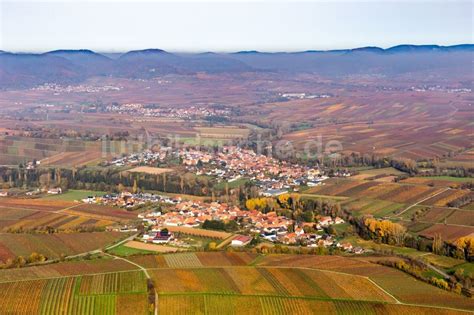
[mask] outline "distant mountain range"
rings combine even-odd
[[[102,54],[87,50],[57,50],[39,54],[0,52],[0,88],[9,88],[28,87],[48,82],[64,84],[79,82],[93,76],[110,76],[132,78],[150,78],[158,75],[173,74],[191,74],[199,72],[218,73],[236,73],[266,71],[289,73],[302,72],[334,77],[362,74],[379,74],[387,76],[393,76],[401,74],[434,72],[450,74],[472,75],[474,44],[468,44],[451,46],[425,45],[401,45],[385,49],[374,47],[323,51],[313,50],[298,52],[279,52],[273,53],[253,51],[242,51],[234,53],[214,53],[210,52],[195,54],[175,54],[159,49],[150,49],[130,51],[122,54]]]

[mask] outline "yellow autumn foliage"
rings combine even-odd
[[[473,256],[474,254],[474,236],[467,236],[457,239],[455,242],[456,247],[457,247],[463,250],[466,250],[469,256]]]
[[[368,230],[376,235],[381,238],[392,238],[396,244],[402,244],[405,236],[406,228],[401,225],[397,223],[392,222],[388,220],[379,220],[372,218],[366,218],[364,223]]]

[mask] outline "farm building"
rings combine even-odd
[[[231,241],[231,246],[239,247],[244,246],[248,244],[252,241],[252,237],[241,235],[240,235],[236,237]]]
[[[171,233],[170,234],[167,230],[163,230],[154,237],[152,242],[156,244],[164,244],[169,242],[173,237]]]
[[[62,189],[60,188],[52,188],[48,190],[47,193],[50,194],[51,194],[55,195],[60,194],[62,193]]]

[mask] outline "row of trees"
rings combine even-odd
[[[4,262],[0,261],[0,269],[17,268],[19,268],[38,263],[46,261],[47,259],[44,255],[34,252],[32,253],[31,253],[29,257],[18,256],[15,258],[9,258]]]
[[[215,182],[211,179],[207,177],[198,177],[191,173],[165,173],[160,175],[150,174],[137,174],[127,173],[117,169],[94,169],[83,167],[76,169],[68,169],[44,168],[29,170],[21,169],[5,168],[0,168],[0,184],[8,185],[8,187],[44,187],[59,186],[64,190],[72,188],[77,189],[87,189],[101,191],[112,191],[117,192],[128,188],[136,190],[154,190],[175,193],[191,194],[201,196],[210,196]]]
[[[375,241],[393,245],[401,246],[405,244],[404,243],[406,232],[406,228],[400,224],[392,222],[388,220],[378,220],[374,218],[366,218],[361,220],[362,232],[371,239],[375,240]]]
[[[205,220],[205,221],[202,226],[203,229],[216,230],[232,232],[236,231],[239,227],[236,221],[234,220],[230,220],[226,222],[219,220]]]
[[[379,261],[380,264],[394,268],[395,268],[411,275],[418,279],[436,286],[442,289],[454,292],[460,294],[463,286],[458,282],[455,277],[450,277],[449,281],[445,280],[445,279],[432,276],[431,277],[427,276],[429,274],[426,266],[424,266],[421,262],[413,260],[401,260],[397,261],[390,260],[386,261]]]
[[[340,204],[331,200],[325,199],[301,198],[301,195],[297,194],[282,194],[275,198],[271,197],[259,197],[247,199],[245,202],[245,207],[249,210],[258,210],[264,213],[275,211],[279,214],[298,221],[313,222],[318,215],[329,215],[333,217],[340,216],[343,214]]]
[[[380,220],[371,217],[355,218],[346,214],[345,218],[354,226],[357,233],[363,238],[373,240],[378,243],[383,243],[391,245],[408,247],[427,252],[432,252],[438,255],[442,255],[470,261],[474,261],[474,237],[470,236],[462,237],[454,242],[448,242],[442,238],[440,234],[437,234],[431,239],[407,233],[406,228],[400,224],[386,220]]]

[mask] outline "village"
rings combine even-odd
[[[121,114],[129,114],[135,117],[160,117],[180,119],[201,118],[218,116],[223,117],[227,117],[231,115],[231,111],[226,108],[217,108],[206,106],[193,106],[182,108],[172,108],[149,105],[138,103],[126,103],[122,104],[113,104],[106,107],[104,112],[111,112]]]
[[[262,213],[256,210],[241,210],[239,207],[217,202],[207,203],[192,201],[179,201],[168,211],[163,213],[154,211],[138,215],[146,228],[146,232],[143,236],[142,241],[158,244],[166,244],[175,240],[173,236],[169,231],[173,227],[182,227],[199,229],[206,226],[206,222],[222,222],[222,225],[232,222],[231,226],[240,234],[242,243],[231,244],[231,246],[246,246],[254,239],[258,239],[263,242],[268,242],[276,244],[295,245],[310,247],[336,247],[348,252],[363,253],[360,249],[354,248],[348,243],[339,243],[335,237],[325,232],[329,226],[346,223],[343,219],[338,217],[322,216],[318,218],[317,222],[297,222],[284,216],[279,215],[275,212]]]
[[[107,164],[118,167],[128,166],[147,165],[152,166],[164,161],[168,158],[177,158],[187,171],[193,173],[197,176],[209,176],[217,179],[217,181],[230,183],[240,180],[252,181],[260,190],[260,195],[268,197],[277,196],[292,191],[299,191],[299,186],[304,185],[310,187],[322,185],[324,180],[330,178],[318,168],[313,168],[278,160],[274,158],[235,146],[224,146],[218,151],[199,150],[190,148],[183,148],[161,147],[155,150],[146,150],[139,153],[134,153],[111,161]],[[334,176],[350,176],[350,173],[334,173]]]
[[[219,181],[226,181],[229,183],[242,179],[247,179],[254,182],[261,190],[261,195],[269,197],[287,193],[290,189],[297,192],[302,184],[310,187],[320,185],[328,178],[317,168],[313,168],[278,160],[272,157],[261,154],[258,154],[253,151],[234,146],[225,146],[218,152],[208,152],[197,150],[182,149],[177,152],[179,156],[188,171],[193,172],[197,175],[215,176]]]
[[[230,245],[238,247],[249,245],[252,240],[274,244],[282,244],[292,246],[336,248],[348,252],[359,254],[364,251],[359,248],[355,248],[349,243],[340,243],[336,237],[326,231],[330,226],[346,223],[341,217],[320,216],[313,222],[299,222],[278,214],[274,211],[266,213],[255,210],[242,210],[237,206],[219,202],[207,202],[183,200],[179,197],[170,197],[146,193],[133,194],[126,192],[119,194],[111,194],[100,197],[89,197],[81,200],[85,203],[95,203],[125,207],[132,207],[151,203],[158,206],[137,215],[144,228],[141,240],[146,243],[165,244],[180,247],[189,246],[172,232],[178,226],[180,231],[193,229],[196,234],[208,227],[213,223],[226,228],[227,232],[238,233]],[[123,226],[117,231],[126,232],[137,231],[137,227]]]

